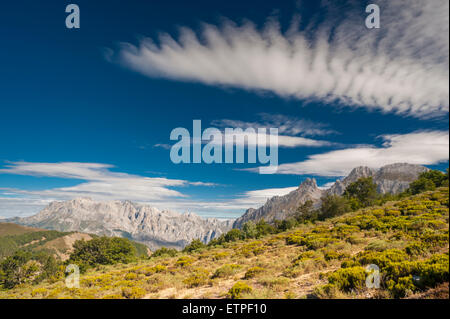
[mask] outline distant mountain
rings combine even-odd
[[[61,231],[75,231],[99,235],[125,237],[145,244],[153,250],[163,246],[167,247],[182,248],[194,239],[199,239],[205,243],[227,231],[231,228],[231,221],[220,221],[216,219],[204,219],[192,213],[182,214],[169,211],[161,211],[155,208],[126,201],[97,202],[87,198],[79,198],[62,202],[55,201],[51,203],[39,213],[33,216],[22,218],[16,218],[10,221],[23,225]]]
[[[285,219],[297,209],[299,205],[309,199],[315,202],[318,202],[321,196],[323,191],[318,187],[315,179],[307,178],[297,189],[284,196],[275,196],[267,200],[267,201],[264,205],[257,209],[249,208],[243,216],[242,216],[234,221],[233,228],[241,228],[244,223],[251,220],[256,221],[263,219],[268,222]]]
[[[362,166],[354,168],[344,179],[338,180],[327,190],[318,189],[315,179],[307,178],[297,189],[286,195],[273,197],[267,200],[265,204],[257,209],[250,208],[239,218],[234,221],[233,228],[241,228],[244,223],[251,220],[256,222],[262,219],[268,222],[285,219],[294,213],[299,206],[308,200],[312,200],[316,206],[320,206],[320,197],[326,193],[330,194],[339,195],[343,194],[347,186],[363,177],[373,177],[373,181],[377,186],[377,191],[381,194],[390,193],[394,194],[399,193],[407,189],[410,183],[416,179],[420,173],[430,170],[423,166],[404,163],[397,163],[384,166],[377,170],[368,167]]]
[[[389,193],[394,194],[400,193],[408,188],[410,183],[416,179],[420,173],[430,170],[424,166],[405,163],[397,163],[392,164],[386,165],[377,170],[372,169],[368,167],[362,166],[354,168],[347,177],[342,180],[337,180],[333,186],[329,189],[329,193],[337,195],[342,195],[344,192],[347,186],[362,177],[373,177],[373,181],[377,186],[377,192],[381,194]]]

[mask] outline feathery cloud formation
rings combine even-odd
[[[199,82],[210,85],[221,85],[253,90],[266,90],[283,97],[292,97],[304,100],[319,100],[325,102],[339,102],[339,104],[423,117],[447,114],[449,107],[449,2],[445,0],[410,0],[407,5],[403,1],[384,0],[377,2],[381,9],[381,29],[366,29],[364,22],[366,15],[361,4],[351,3],[343,9],[329,3],[323,8],[324,22],[310,25],[303,29],[298,28],[301,16],[295,17],[288,31],[282,32],[279,24],[270,18],[262,29],[249,22],[239,26],[227,20],[221,27],[205,23],[199,35],[189,28],[181,28],[178,39],[163,33],[156,42],[152,39],[143,39],[137,47],[126,43],[117,53],[120,62],[132,69],[151,77],[161,77],[175,80]]]
[[[43,176],[79,180],[84,182],[74,186],[55,188],[44,190],[24,190],[6,189],[7,191],[18,194],[33,195],[43,196],[47,198],[60,199],[70,199],[76,197],[83,197],[88,196],[98,200],[112,200],[157,201],[173,197],[185,197],[187,196],[169,187],[196,186],[212,186],[215,184],[200,182],[191,182],[183,180],[162,178],[148,177],[111,171],[112,165],[97,163],[84,163],[72,162],[50,163],[20,162],[11,162],[0,170],[0,174],[9,174],[33,176]]]

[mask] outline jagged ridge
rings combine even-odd
[[[341,180],[337,180],[328,190],[322,190],[318,188],[315,179],[307,178],[299,187],[299,188],[284,196],[276,196],[269,199],[264,205],[257,209],[251,208],[246,211],[244,215],[234,221],[233,228],[241,228],[246,221],[258,221],[262,219],[268,222],[285,219],[294,213],[299,206],[308,200],[312,200],[315,206],[320,206],[320,197],[326,193],[337,195],[342,195],[348,185],[363,177],[373,177],[373,181],[377,186],[377,191],[381,194],[390,193],[394,194],[399,193],[407,189],[410,182],[414,181],[419,175],[429,169],[423,166],[405,163],[397,163],[384,166],[377,170],[368,167],[360,166],[353,169],[348,176]]]
[[[62,202],[56,201],[51,203],[38,214],[28,217],[15,219],[14,222],[24,225],[62,231],[78,231],[100,235],[126,237],[145,244],[153,250],[162,246],[178,248],[182,248],[194,239],[200,239],[205,243],[227,231],[231,228],[231,222],[218,220],[213,218],[205,219],[191,213],[181,214],[167,210],[161,211],[156,208],[127,201],[120,201],[98,202],[88,198],[79,198]]]

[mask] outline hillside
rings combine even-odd
[[[44,251],[53,255],[56,259],[64,261],[67,260],[71,252],[72,252],[74,243],[78,240],[90,240],[96,236],[94,235],[76,232],[62,232],[51,230],[47,230],[23,226],[11,223],[0,223],[0,261],[5,257],[10,256],[19,249],[37,252],[40,251]],[[148,248],[142,244],[132,242],[140,256],[141,255],[147,255],[149,252]]]
[[[2,231],[0,234],[0,260],[4,257],[11,255],[19,249],[31,250],[36,251],[41,250],[45,250],[55,255],[63,254],[72,247],[65,245],[53,245],[57,239],[72,235],[72,233],[67,233],[55,231],[44,230],[35,228],[18,226],[18,225],[7,223],[1,223],[0,228]]]
[[[162,250],[155,252],[151,258],[128,264],[101,266],[89,270],[81,276],[81,288],[65,288],[63,279],[55,282],[45,281],[35,286],[25,285],[0,292],[0,298],[398,298],[411,297],[448,298],[449,264],[449,187],[441,187],[434,190],[386,203],[382,206],[373,206],[322,221],[308,222],[288,231],[266,235],[256,239],[240,240],[231,235],[239,230],[230,231],[223,242],[214,242],[207,246],[192,243],[185,252]],[[365,283],[367,275],[364,267],[372,263],[379,267],[381,275],[380,289],[368,289]]]
[[[41,229],[35,228],[19,225],[12,223],[4,223],[0,222],[0,237],[11,235],[21,235],[27,233],[39,231],[43,230]]]

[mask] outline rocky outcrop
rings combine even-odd
[[[329,194],[338,195],[342,195],[344,192],[347,186],[356,181],[360,178],[373,176],[374,175],[376,171],[368,167],[362,166],[360,166],[353,169],[348,176],[341,180],[337,180],[331,187],[328,191]]]
[[[318,187],[315,179],[307,178],[297,189],[284,196],[276,196],[269,199],[267,201],[263,206],[257,209],[249,208],[243,216],[242,216],[234,221],[233,228],[241,228],[244,223],[251,220],[256,222],[263,219],[267,222],[271,222],[275,220],[280,220],[285,219],[294,213],[299,206],[308,200],[311,200],[316,203],[319,201],[323,191]]]
[[[199,239],[205,243],[227,231],[231,228],[232,221],[221,221],[213,218],[205,219],[191,213],[181,214],[165,210],[161,211],[155,208],[126,201],[97,202],[87,198],[79,198],[62,202],[53,202],[36,215],[28,217],[15,219],[14,222],[24,225],[61,231],[78,231],[92,234],[125,237],[146,244],[152,251],[162,246],[181,249],[194,239]]]
[[[331,194],[338,195],[342,195],[348,185],[363,177],[372,177],[374,182],[377,186],[377,192],[381,194],[389,193],[394,194],[400,193],[408,188],[410,183],[416,179],[420,173],[427,171],[429,169],[423,166],[405,163],[396,163],[392,164],[386,165],[377,170],[362,166],[354,168],[349,175],[342,180],[337,180],[333,186],[327,191]]]
[[[408,188],[411,182],[418,178],[419,174],[428,171],[429,169],[423,166],[404,163],[397,163],[395,164],[387,165],[380,168],[374,175],[374,181],[377,186],[377,191],[382,194],[389,193],[395,194],[402,192]]]

